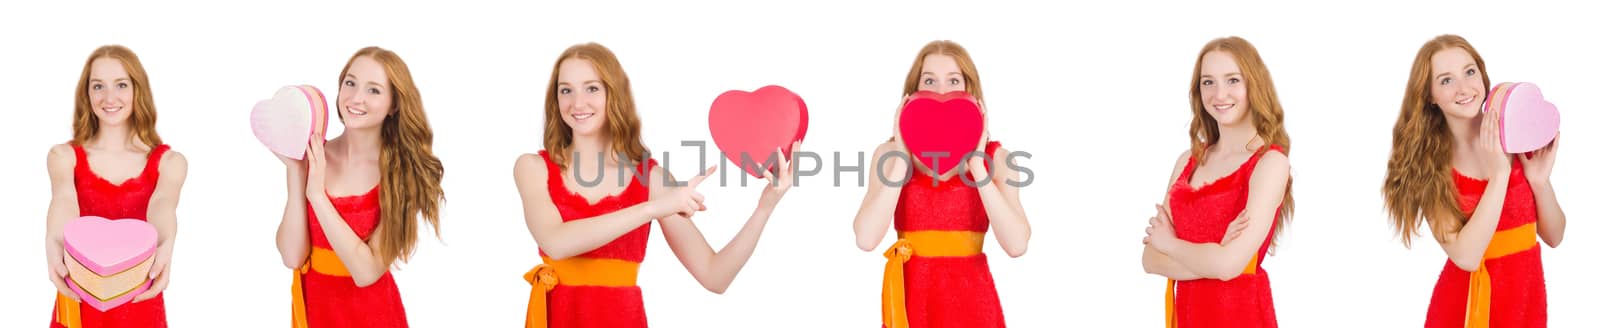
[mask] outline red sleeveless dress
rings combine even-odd
[[[407,327],[408,323],[399,291],[391,274],[387,272],[373,284],[365,287],[357,287],[349,275],[328,274],[319,270],[317,261],[313,260],[308,269],[300,272],[305,303],[306,324],[311,328],[336,327]],[[330,198],[331,203],[348,226],[363,240],[367,240],[378,225],[380,217],[379,186],[363,194]],[[327,239],[315,213],[307,203],[308,228],[313,252],[332,252],[332,247]]]
[[[969,256],[919,256],[914,250],[911,257],[903,264],[905,313],[909,327],[962,327],[966,328],[1005,327],[1003,312],[986,257],[981,251]],[[894,217],[894,227],[899,235],[925,231],[971,232],[980,248],[983,234],[989,230],[989,221],[977,189],[957,177],[943,181],[914,169],[915,173],[902,188]],[[1000,142],[989,142],[984,150],[992,158]],[[961,173],[971,180],[970,174]],[[1005,183],[997,180],[988,183]]]
[[[129,218],[146,220],[149,203],[159,180],[159,166],[162,155],[171,148],[166,145],[159,145],[149,151],[146,165],[139,175],[120,183],[112,183],[93,172],[88,161],[87,154],[81,146],[73,144],[76,159],[74,178],[80,216],[99,216],[114,219]],[[167,327],[163,293],[149,300],[126,303],[103,313],[91,306],[77,304],[81,327]],[[54,314],[51,327],[66,327]],[[60,312],[59,304],[53,312]]]
[[[1277,327],[1268,273],[1259,265],[1266,253],[1272,237],[1270,233],[1257,252],[1256,258],[1242,274],[1231,280],[1199,279],[1176,282],[1172,322],[1178,327]],[[1263,151],[1259,151],[1232,173],[1195,189],[1190,183],[1197,166],[1193,156],[1169,192],[1169,209],[1176,236],[1180,239],[1195,243],[1220,243],[1225,234],[1227,227],[1246,208],[1249,194],[1249,183],[1254,170],[1262,155],[1269,151],[1283,152],[1281,147],[1274,145]]]
[[[636,286],[557,285],[547,293],[549,328],[609,327],[648,327],[647,320],[640,287]],[[641,163],[628,186],[619,194],[607,196],[593,203],[566,187],[559,164],[551,161],[546,151],[539,151],[548,169],[548,192],[561,217],[563,222],[582,220],[611,213],[649,200],[649,188],[641,181],[648,181],[648,171],[657,167],[656,160]],[[562,261],[615,260],[637,264],[644,260],[652,223],[646,223],[637,228],[596,249]],[[635,275],[637,273],[607,272],[611,274]],[[540,256],[546,256],[541,249]],[[617,174],[613,171],[604,174]]]
[[[1487,270],[1490,280],[1489,327],[1546,327],[1547,323],[1545,283],[1540,248],[1536,242],[1526,243],[1533,231],[1538,215],[1533,192],[1526,178],[1521,161],[1514,161],[1495,238],[1491,245],[1502,242],[1508,232],[1524,229],[1524,248],[1496,258],[1489,258],[1494,251],[1489,251],[1479,271]],[[1447,260],[1434,289],[1425,327],[1463,327],[1465,323],[1471,273],[1460,269],[1454,263]],[[1463,213],[1471,217],[1487,186],[1488,181],[1474,179],[1453,171],[1458,203]]]

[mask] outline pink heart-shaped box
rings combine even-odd
[[[924,173],[946,179],[954,174],[953,169],[959,165],[963,157],[979,149],[986,122],[983,114],[974,97],[965,92],[957,91],[941,94],[929,91],[919,91],[911,96],[901,110],[898,129],[898,137],[912,157],[916,159],[913,163]]]
[[[1560,117],[1556,107],[1551,103],[1545,100],[1540,89],[1535,84],[1522,82],[1512,83],[1499,83],[1490,91],[1490,95],[1484,102],[1484,112],[1490,112],[1497,109],[1500,114],[1500,136],[1503,149],[1506,153],[1527,153],[1542,148],[1554,140],[1559,129]]]
[[[307,85],[281,87],[272,98],[257,102],[251,113],[251,125],[253,134],[270,150],[280,155],[298,160],[302,159],[312,135],[325,133],[328,122],[328,109],[325,98],[318,88]]]
[[[757,167],[769,162],[776,164],[778,159],[772,157],[777,150],[783,151],[777,156],[786,156],[791,152],[793,143],[804,138],[808,125],[808,113],[805,103],[799,96],[780,86],[771,85],[749,92],[735,90],[724,92],[715,99],[709,112],[709,124],[713,140],[725,156],[750,175],[759,178],[763,175]],[[776,167],[767,167],[765,171],[776,172]],[[750,158],[750,163],[743,160],[746,155]]]
[[[68,286],[85,302],[97,309],[104,311],[126,303],[149,287],[149,275],[157,245],[157,231],[151,224],[139,219],[122,219],[112,220],[97,216],[84,216],[68,222],[63,228],[64,247],[70,259],[65,261],[68,268]]]

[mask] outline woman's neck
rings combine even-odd
[[[140,143],[137,143],[129,128],[125,125],[107,125],[100,125],[96,136],[88,142],[90,147],[98,149],[122,149],[132,152],[139,152],[144,150]]]
[[[609,148],[609,142],[608,138],[599,136],[574,136],[571,146],[571,157],[574,163],[578,163],[578,158],[591,159],[600,158],[602,155],[605,160],[601,165],[603,166],[615,166],[619,161],[618,157]]]
[[[1218,139],[1214,144],[1216,151],[1228,153],[1239,152],[1253,152],[1258,145],[1253,145],[1259,139],[1256,128],[1248,117],[1235,124],[1218,126],[1219,134]]]
[[[370,160],[377,160],[381,152],[382,142],[381,127],[372,127],[363,129],[347,130],[339,137],[343,139],[343,143],[337,151],[341,151],[345,159]]]
[[[1447,116],[1445,118],[1447,126],[1451,134],[1453,145],[1455,149],[1464,149],[1470,146],[1479,137],[1480,131],[1479,127],[1482,123],[1483,115],[1479,115],[1472,118],[1459,118]]]

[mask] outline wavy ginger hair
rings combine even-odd
[[[100,128],[99,118],[94,114],[89,95],[89,85],[92,65],[97,59],[105,58],[119,61],[127,74],[133,89],[132,110],[127,122],[130,127],[130,133],[151,149],[163,143],[155,128],[157,116],[148,76],[136,54],[129,48],[119,45],[107,45],[98,48],[90,54],[86,60],[76,89],[72,143],[81,145],[99,136]]]
[[[380,259],[406,261],[415,249],[420,220],[429,223],[437,235],[440,228],[440,205],[444,200],[444,194],[440,184],[443,173],[442,163],[431,151],[433,133],[425,114],[420,94],[404,61],[395,52],[377,47],[367,47],[356,52],[340,72],[339,81],[343,81],[354,61],[362,57],[370,57],[384,68],[389,81],[392,112],[381,122],[380,181],[380,214],[379,225],[382,229],[376,254]],[[339,114],[342,121],[342,111],[335,110]]]
[[[544,146],[552,162],[565,170],[573,139],[573,130],[563,120],[558,99],[560,64],[568,59],[581,59],[589,62],[598,75],[606,93],[605,131],[610,137],[610,151],[635,163],[642,163],[649,154],[642,141],[641,122],[637,114],[629,80],[614,52],[599,44],[590,42],[571,46],[560,55],[553,66],[546,94],[544,122]]]
[[[1290,141],[1283,124],[1284,114],[1268,69],[1255,47],[1243,38],[1231,36],[1212,40],[1203,47],[1197,56],[1189,90],[1189,95],[1193,117],[1190,126],[1191,158],[1197,163],[1204,163],[1206,159],[1206,149],[1219,141],[1220,136],[1219,123],[1205,111],[1200,89],[1202,63],[1205,55],[1215,51],[1225,52],[1232,55],[1244,78],[1249,117],[1255,127],[1257,136],[1267,145],[1280,146],[1286,156],[1290,151]],[[1287,181],[1279,211],[1275,219],[1271,244],[1275,245],[1284,227],[1290,220],[1294,210],[1294,200],[1292,194],[1293,177]]]
[[[1432,59],[1437,53],[1453,48],[1463,49],[1472,57],[1482,78],[1484,91],[1492,90],[1484,61],[1474,47],[1462,37],[1448,34],[1438,36],[1427,42],[1419,49],[1413,62],[1399,114],[1393,129],[1392,148],[1383,188],[1383,194],[1389,218],[1405,245],[1410,247],[1413,235],[1418,235],[1421,221],[1427,220],[1435,238],[1442,240],[1446,234],[1459,231],[1466,221],[1466,217],[1456,201],[1451,159],[1454,151],[1450,132],[1443,111],[1431,100]]]

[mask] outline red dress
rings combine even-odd
[[[106,180],[92,171],[86,153],[80,145],[73,144],[76,159],[74,178],[80,216],[99,216],[114,219],[129,218],[146,220],[149,203],[159,180],[159,166],[162,156],[170,147],[166,145],[159,145],[150,151],[143,171],[137,176],[116,184]],[[163,293],[149,300],[126,303],[103,313],[90,306],[77,304],[81,327],[167,327]],[[68,327],[53,314],[51,327]],[[62,305],[58,303],[55,312],[59,312]]]
[[[648,327],[641,290],[638,286],[557,285],[547,295],[549,328],[603,327]],[[621,193],[608,196],[593,202],[567,188],[559,165],[550,160],[547,151],[540,151],[540,155],[548,169],[548,192],[563,222],[583,220],[611,213],[647,201],[649,197],[649,187],[640,181],[648,181],[648,171],[658,165],[652,160],[637,167],[633,179]],[[651,227],[651,223],[646,223],[596,249],[562,261],[618,260],[636,265],[644,260]],[[609,272],[608,274],[636,275],[636,272]],[[572,271],[560,274],[573,275]],[[541,248],[540,255],[545,256]]]
[[[986,257],[981,251],[969,256],[921,256],[914,252],[904,264],[904,299],[907,323],[913,328],[934,327],[1005,327],[1003,312]],[[957,177],[935,183],[939,178],[917,171],[902,188],[894,217],[894,226],[898,234],[904,235],[921,231],[950,231],[971,233],[980,248],[983,234],[989,229],[989,221],[977,189]],[[985,150],[992,158],[1000,142],[989,142]]]
[[[1547,327],[1546,292],[1540,249],[1536,243],[1531,246],[1498,258],[1485,259],[1480,268],[1492,276],[1489,317],[1491,327]],[[1447,260],[1435,287],[1429,308],[1426,327],[1463,327],[1468,301],[1470,273],[1462,270]],[[1502,234],[1519,228],[1530,229],[1539,217],[1532,190],[1526,178],[1520,161],[1514,161],[1495,239],[1502,239]],[[1463,213],[1470,217],[1487,187],[1487,181],[1474,179],[1454,172],[1458,203]]]
[[[335,327],[408,327],[405,311],[396,283],[390,273],[386,272],[374,284],[364,287],[357,287],[348,273],[339,274],[330,272],[345,271],[341,263],[336,270],[328,268],[336,265],[321,265],[327,261],[318,261],[319,254],[313,254],[308,262],[308,270],[301,270],[300,277],[303,283],[306,322],[310,328]],[[360,195],[330,197],[330,201],[341,217],[364,242],[377,227],[380,218],[379,187],[375,186],[372,190]],[[325,235],[316,215],[308,203],[307,209],[308,227],[313,253],[332,254],[332,247]],[[338,263],[335,256],[332,263]]]
[[[1273,235],[1270,231],[1265,241],[1258,249],[1254,263],[1249,264],[1244,273],[1229,281],[1214,279],[1197,279],[1176,282],[1172,318],[1174,324],[1179,328],[1202,327],[1277,327],[1268,273],[1259,265],[1264,258]],[[1180,239],[1194,243],[1220,243],[1229,225],[1245,210],[1248,201],[1250,180],[1257,163],[1267,151],[1283,152],[1279,146],[1274,145],[1263,151],[1259,151],[1232,173],[1195,189],[1190,181],[1197,166],[1193,156],[1169,192],[1169,209],[1176,236]]]

